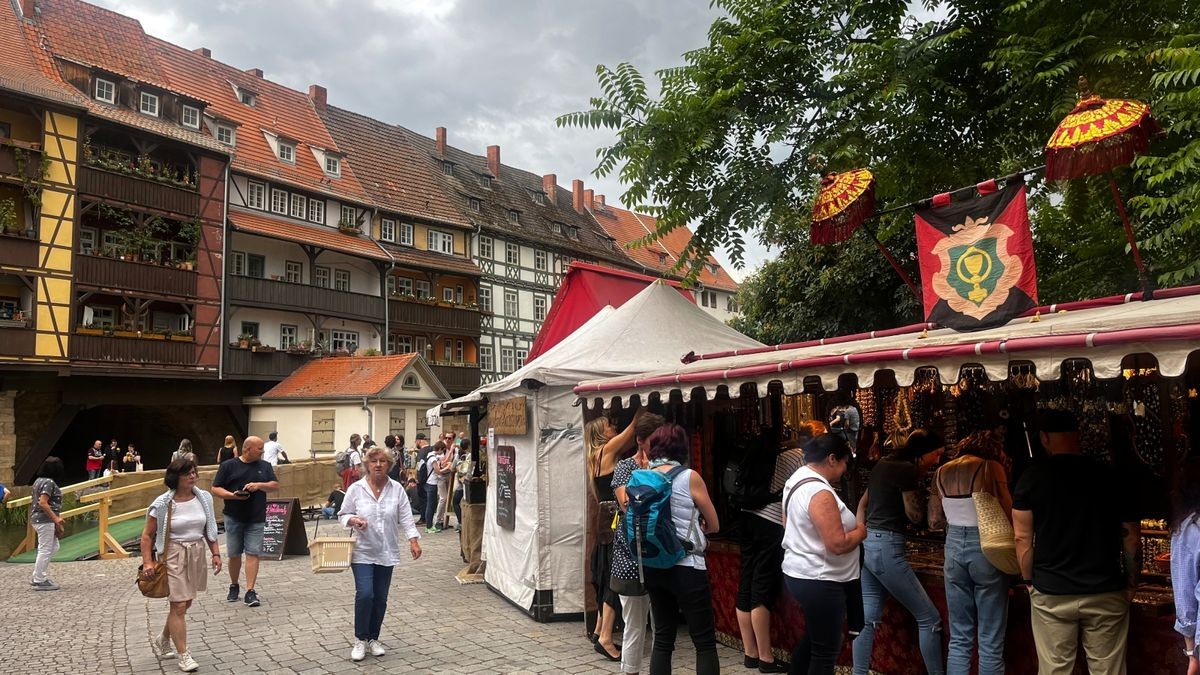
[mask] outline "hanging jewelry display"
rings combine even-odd
[[[901,447],[913,429],[910,404],[908,391],[902,389],[897,393],[895,407],[892,416],[892,428],[888,435],[893,449]]]
[[[1190,453],[1190,438],[1188,432],[1189,427],[1188,408],[1188,403],[1182,388],[1177,384],[1173,384],[1170,393],[1170,408],[1172,427],[1172,434],[1175,442],[1176,456],[1179,461],[1186,459]]]
[[[942,391],[937,370],[933,368],[919,368],[914,376],[914,381],[910,391],[912,402],[910,407],[912,427],[932,429],[937,411],[941,408]]]
[[[1153,368],[1125,370],[1124,400],[1132,416],[1134,440],[1134,448],[1140,460],[1157,473],[1161,474],[1165,460],[1162,413],[1163,413],[1157,370]]]
[[[854,394],[854,398],[861,415],[861,424],[863,428],[876,428],[878,420],[878,413],[874,388],[858,388]]]
[[[879,388],[878,395],[880,414],[883,427],[883,432],[886,436],[890,436],[895,430],[897,404],[902,395],[902,389],[897,386],[887,386]]]
[[[967,367],[962,369],[957,385],[956,408],[956,426],[953,440],[964,438],[972,433],[994,427],[991,413],[993,399],[990,383],[983,368],[977,367]]]
[[[1109,415],[1112,408],[1105,398],[1102,385],[1095,377],[1090,362],[1083,360],[1069,360],[1062,364],[1062,394],[1060,408],[1074,412],[1080,426],[1080,445],[1084,454],[1111,464],[1114,460],[1112,449],[1112,431]]]

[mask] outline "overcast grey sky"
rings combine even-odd
[[[327,86],[331,103],[432,136],[437,126],[446,126],[451,144],[483,155],[488,144],[500,144],[503,161],[540,174],[556,173],[562,185],[577,177],[613,202],[623,190],[617,179],[592,177],[596,148],[611,141],[611,133],[555,127],[557,115],[586,108],[589,97],[598,93],[595,65],[631,62],[645,73],[682,63],[681,53],[705,45],[708,27],[717,15],[706,0],[261,0],[220,0],[204,3],[164,3],[159,0],[91,0],[139,20],[147,32],[188,48],[209,47],[215,58],[242,69],[260,67],[268,78],[303,91],[311,83]],[[769,254],[753,246],[743,273],[729,267],[737,279]],[[728,268],[728,256],[717,254]]]

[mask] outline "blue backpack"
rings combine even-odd
[[[623,525],[634,559],[639,561],[639,579],[641,575],[641,566],[668,570],[689,554],[690,542],[681,542],[674,525],[670,503],[674,478],[684,471],[686,467],[676,466],[666,473],[650,469],[635,470],[626,486],[627,508]]]

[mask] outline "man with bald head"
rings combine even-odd
[[[261,604],[255,589],[266,515],[266,493],[276,491],[278,484],[273,468],[269,462],[263,460],[264,441],[255,435],[244,440],[240,456],[226,460],[220,465],[212,486],[212,493],[223,500],[223,510],[231,583],[227,597],[228,602],[237,602],[240,594],[239,579],[243,552],[246,560],[246,590],[244,601],[247,606],[256,607]]]

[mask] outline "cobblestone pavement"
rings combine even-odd
[[[462,566],[455,534],[450,532],[422,536],[423,558],[402,563],[396,570],[381,639],[389,653],[356,664],[348,660],[352,636],[353,577],[348,573],[313,575],[306,556],[262,563],[258,585],[263,605],[257,608],[225,602],[228,574],[213,579],[188,613],[189,648],[202,673],[333,673],[346,671],[424,673],[549,673],[614,674],[620,665],[602,659],[583,635],[582,622],[537,623],[482,584],[460,586],[453,576]],[[166,616],[167,601],[142,598],[133,584],[138,560],[124,560],[51,564],[51,578],[63,586],[58,592],[35,592],[28,588],[32,565],[0,563],[0,605],[5,611],[0,673],[178,673],[175,660],[157,661],[149,646],[150,636],[160,631]],[[680,633],[675,657],[674,672],[694,672],[694,653],[685,631]],[[751,672],[742,668],[740,651],[718,646],[724,673]]]

